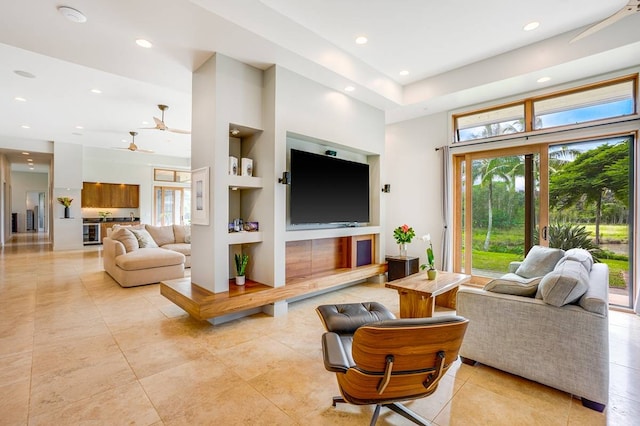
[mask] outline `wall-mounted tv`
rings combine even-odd
[[[349,161],[326,155],[320,155],[291,148],[290,163],[291,186],[290,191],[290,224],[368,223],[370,219],[370,211],[369,164]]]

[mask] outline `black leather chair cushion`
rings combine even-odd
[[[381,304],[376,302],[366,302],[362,303],[355,303],[328,305],[321,305],[316,309],[327,331],[334,332],[340,334],[353,334],[358,327],[372,322],[395,319],[395,316],[385,307]]]

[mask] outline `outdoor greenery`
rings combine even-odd
[[[628,244],[630,139],[602,144],[582,152],[572,149],[572,145],[550,150],[549,179],[550,215],[553,221],[548,227],[549,246],[566,249],[580,247],[590,251],[596,261],[605,261],[610,267],[610,286],[625,288],[629,264],[628,254],[614,253],[608,249],[613,245]],[[473,225],[473,269],[492,271],[506,271],[510,262],[523,260],[524,210],[524,192],[518,185],[522,186],[524,162],[522,155],[475,160],[472,165],[473,181]],[[533,176],[538,179],[539,159],[534,158]],[[537,229],[533,239],[537,243]]]

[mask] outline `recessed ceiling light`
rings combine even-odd
[[[30,129],[30,126],[29,126],[25,124],[26,125],[21,125],[21,128],[26,129]]]
[[[76,129],[84,129],[84,127],[80,125],[75,126]]]
[[[15,97],[14,98],[15,101],[26,102],[26,99],[22,97],[17,96]]]
[[[539,27],[540,23],[536,21],[534,21],[525,25],[523,28],[524,31],[531,31]]]
[[[143,39],[137,39],[136,42],[137,45],[144,48],[150,48],[153,46],[151,42],[147,40]]]
[[[150,123],[147,121],[143,121],[142,123],[143,125],[147,125]]]
[[[548,77],[543,77],[538,79],[537,81],[538,83],[542,83],[547,82],[551,80],[551,78],[547,76]]]
[[[14,73],[22,77],[29,78],[34,78],[37,77],[33,74],[29,72],[22,70],[14,70]]]
[[[357,36],[355,40],[356,44],[361,44],[359,45],[366,44],[368,41],[367,37],[363,36]]]
[[[353,92],[355,89],[355,87],[353,86],[346,86],[344,90],[348,92]]]
[[[407,70],[403,70],[399,72],[399,74],[400,76],[404,76],[409,75],[409,71]]]
[[[86,16],[81,12],[77,10],[67,6],[59,6],[58,10],[65,18],[72,22],[77,23],[83,23],[87,21]]]
[[[89,90],[93,93],[97,94],[101,94],[103,92],[99,89],[94,88],[94,89]]]

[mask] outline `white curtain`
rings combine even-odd
[[[451,196],[450,190],[452,181],[451,183],[450,151],[448,146],[444,146],[437,149],[441,152],[442,177],[441,181],[442,195],[442,218],[443,222],[442,237],[442,247],[441,256],[442,260],[441,269],[443,271],[451,271],[451,256],[450,249],[451,245],[450,240],[450,218]]]

